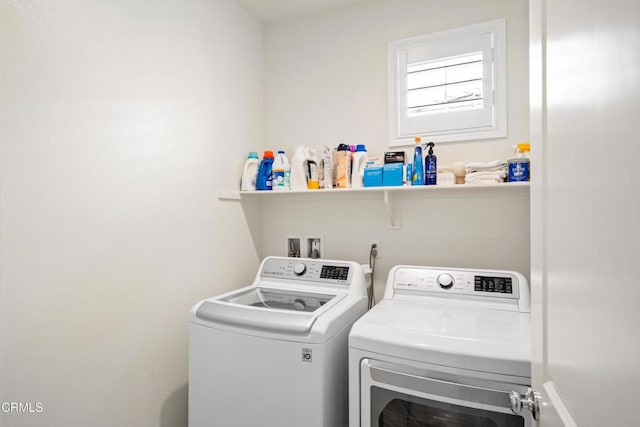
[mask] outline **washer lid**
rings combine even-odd
[[[530,317],[528,313],[481,309],[475,307],[455,304],[443,305],[426,302],[419,302],[387,299],[382,301],[355,323],[349,337],[349,345],[354,348],[404,359],[472,370],[525,377],[531,377]]]
[[[257,287],[224,297],[219,300],[235,304],[256,307],[293,311],[314,312],[335,297],[335,294],[330,294],[312,293],[270,288]]]
[[[196,317],[212,322],[247,328],[299,334],[305,334],[309,332],[318,316],[345,296],[336,294],[302,292],[290,290],[258,287],[250,287],[231,294],[226,294],[216,299],[204,301],[196,311]]]

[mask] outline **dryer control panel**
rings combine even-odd
[[[518,273],[506,271],[472,270],[425,267],[398,266],[389,278],[393,281],[392,285],[395,290],[403,290],[421,293],[452,294],[513,299],[518,299],[520,295],[520,286],[526,284],[526,280]]]
[[[350,285],[355,267],[355,266],[350,262],[329,261],[301,258],[267,258],[263,264],[260,274],[261,277],[266,278],[301,281],[311,281],[324,284],[345,285]]]

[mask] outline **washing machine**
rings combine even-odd
[[[190,311],[189,336],[189,427],[335,427],[348,425],[348,334],[353,323],[367,311],[367,299],[365,277],[361,265],[353,262],[294,258],[268,257],[263,260],[252,285],[198,302]]]
[[[534,415],[526,410],[530,397],[531,353],[529,288],[526,279],[517,272],[419,266],[397,266],[390,269],[383,299],[353,325],[349,339],[350,401],[350,427],[432,427],[436,426],[531,427]]]

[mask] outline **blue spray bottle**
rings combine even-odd
[[[427,143],[428,150],[428,154],[425,158],[425,185],[437,185],[437,157],[433,153],[434,142]]]
[[[413,169],[411,183],[411,185],[424,185],[424,173],[422,157],[422,153],[421,138],[416,136],[415,141],[416,146],[414,150]]]

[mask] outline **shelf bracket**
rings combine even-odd
[[[225,191],[219,191],[218,194],[218,200],[223,200],[225,201],[234,200],[238,201],[242,199],[239,192]]]
[[[396,192],[385,190],[384,193],[384,202],[387,215],[387,229],[393,229],[395,230],[400,229],[400,220],[398,198]]]

